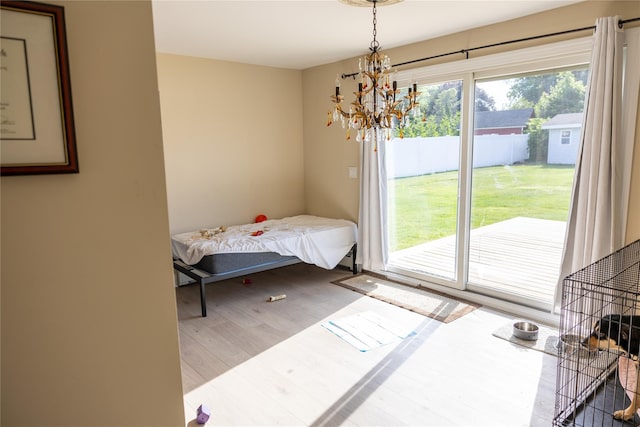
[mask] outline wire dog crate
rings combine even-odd
[[[640,315],[640,239],[594,263],[566,277],[563,281],[559,334],[555,408],[553,426],[629,426],[630,424],[614,419],[613,412],[627,407],[630,401],[628,395],[621,383],[628,384],[630,374],[636,382],[637,362],[629,363],[628,355],[615,350],[591,350],[581,342],[590,335],[595,323],[604,316],[612,314],[621,315]],[[632,425],[637,424],[640,417],[636,414]],[[630,353],[638,353],[640,348],[630,349]],[[621,337],[615,337],[619,344]],[[625,369],[619,369],[623,362]]]

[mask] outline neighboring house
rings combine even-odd
[[[533,117],[534,113],[532,108],[522,109],[498,111],[480,111],[475,113],[475,135],[481,135],[496,134],[500,135],[523,134],[529,119]]]
[[[541,128],[549,131],[548,147],[547,164],[575,164],[577,156],[582,125],[583,113],[568,113],[566,114],[558,114],[548,121],[542,124]]]

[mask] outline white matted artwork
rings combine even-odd
[[[2,87],[0,93],[0,147],[2,175],[17,175],[59,173],[77,173],[78,169],[64,16],[64,7],[32,2],[3,1],[0,28],[0,78]]]

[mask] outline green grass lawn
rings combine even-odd
[[[543,219],[566,221],[571,193],[574,170],[574,166],[542,165],[513,165],[474,169],[472,180],[472,206],[471,215],[472,229],[520,216]],[[389,206],[390,252],[455,234],[456,224],[458,181],[458,171],[442,173],[390,180],[388,184],[389,199],[394,201]]]

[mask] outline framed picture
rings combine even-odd
[[[76,147],[64,15],[64,7],[34,2],[3,0],[0,4],[0,79],[1,83],[0,100],[0,153],[1,175],[19,175],[73,173],[79,172]]]

